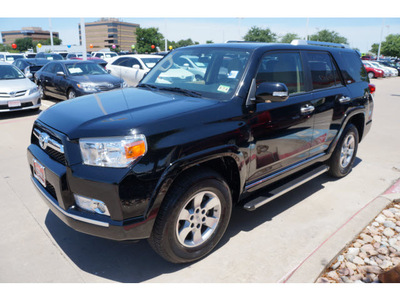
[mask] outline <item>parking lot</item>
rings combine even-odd
[[[248,283],[303,282],[313,282],[328,263],[385,205],[377,201],[364,210],[365,206],[381,194],[400,178],[400,141],[398,131],[400,127],[400,77],[381,79],[371,79],[376,86],[374,117],[371,131],[359,147],[354,169],[347,177],[336,181],[324,174],[319,177],[252,212],[235,207],[227,232],[218,247],[210,255],[196,263],[183,265],[172,265],[155,254],[146,241],[132,242],[115,242],[83,234],[70,229],[51,212],[36,191],[30,180],[25,148],[30,144],[31,127],[39,112],[20,112],[4,113],[0,115],[0,192],[0,233],[2,237],[0,244],[0,282],[37,283],[125,282],[134,283],[150,282],[233,283],[244,282]],[[41,110],[45,110],[60,100],[47,99],[42,101]]]

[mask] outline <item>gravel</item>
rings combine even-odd
[[[400,264],[400,203],[393,202],[384,209],[355,239],[337,256],[316,281],[318,283],[381,283],[377,275],[392,268]]]

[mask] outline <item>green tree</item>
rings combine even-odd
[[[383,43],[382,41],[381,50],[381,54],[385,55],[386,56],[394,56],[399,57],[400,55],[400,34],[391,34],[387,36],[385,41]]]
[[[378,53],[379,45],[378,43],[374,43],[371,47],[371,49],[369,51],[375,54],[376,54]]]
[[[0,52],[10,52],[12,49],[11,45],[4,44],[0,44]]]
[[[328,42],[333,43],[348,44],[348,42],[346,38],[341,36],[336,32],[334,31],[330,31],[325,29],[320,31],[319,31],[315,34],[311,35],[309,38],[309,40],[313,41]]]
[[[294,40],[296,39],[300,39],[300,38],[297,34],[293,33],[288,33],[282,37],[280,41],[282,43],[290,43]]]
[[[211,40],[208,40],[207,39],[206,44],[212,44],[215,43]]]
[[[270,30],[269,28],[263,29],[259,27],[255,26],[253,26],[247,33],[244,37],[245,42],[246,41],[263,42],[271,43],[269,42],[276,42],[277,40],[277,35]]]
[[[164,38],[162,34],[157,30],[159,29],[154,27],[146,28],[140,28],[140,27],[136,29],[137,40],[136,49],[138,53],[153,52],[156,50],[151,48],[152,45],[160,47],[160,46],[164,44],[162,42]]]
[[[33,48],[33,45],[32,38],[20,38],[15,40],[15,44],[17,45],[17,50],[22,51],[27,51],[29,49]]]

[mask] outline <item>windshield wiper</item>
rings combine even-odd
[[[195,97],[202,97],[202,95],[201,93],[189,90],[180,88],[178,87],[161,87],[158,89],[163,90],[172,91],[182,93],[188,96]]]
[[[151,90],[158,90],[159,88],[157,86],[149,84],[145,84],[143,83],[138,85],[137,86],[137,87],[141,87],[148,88]]]

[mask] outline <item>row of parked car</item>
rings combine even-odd
[[[0,64],[0,78],[9,80],[3,87],[4,92],[0,93],[0,112],[5,111],[31,109],[39,109],[41,99],[49,96],[63,100],[69,99],[88,94],[128,87],[135,87],[146,74],[162,59],[164,55],[144,54],[138,54],[118,55],[113,52],[93,52],[84,62],[82,53],[70,53],[64,58],[58,53],[42,53],[37,54],[35,58],[26,58],[21,54],[12,54],[13,60],[8,57]],[[195,57],[188,56],[176,61],[172,67],[159,78],[160,82],[176,81],[190,79],[190,81],[203,80],[206,68],[206,64]],[[12,94],[16,90],[21,91],[17,94]]]
[[[162,59],[164,55],[144,54],[137,54],[119,55],[114,52],[99,52],[87,53],[87,60],[83,61],[83,53],[46,53],[36,53],[35,58],[28,58],[30,54],[0,53],[0,112],[6,111],[30,109],[39,109],[41,99],[48,96],[64,100],[88,94],[128,87],[135,87],[150,70]],[[201,61],[195,56],[182,56],[164,73],[160,76],[159,81],[165,83],[182,80],[199,81],[203,80],[207,66],[206,60]],[[369,78],[400,76],[400,62],[362,60],[368,74]]]
[[[370,78],[383,78],[387,77],[400,76],[400,62],[398,62],[387,60],[362,60],[364,66],[368,74],[369,79]]]

